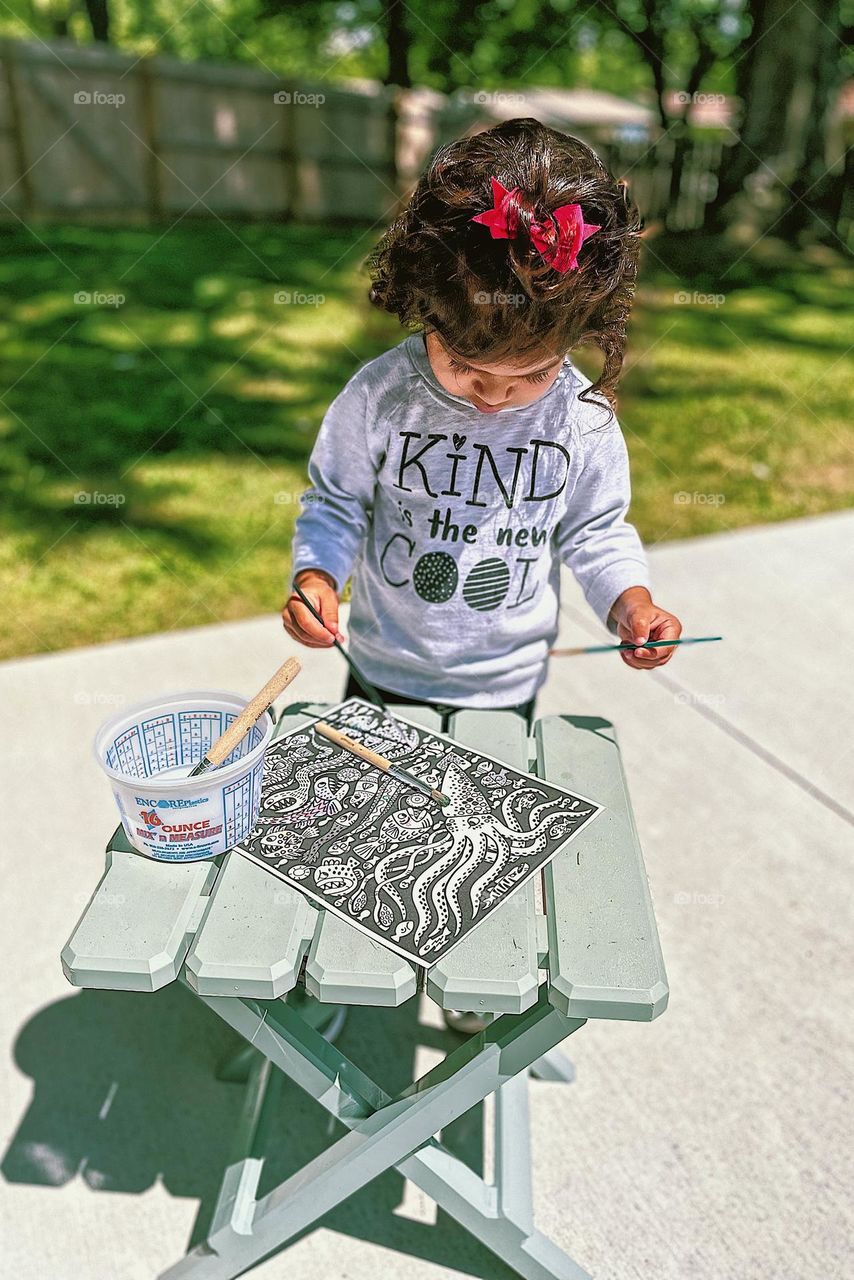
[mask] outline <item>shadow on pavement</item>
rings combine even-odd
[[[79,1177],[94,1191],[141,1193],[159,1181],[174,1196],[199,1199],[199,1211],[191,1241],[175,1240],[175,1258],[205,1236],[243,1102],[244,1086],[216,1079],[216,1066],[243,1041],[183,987],[172,985],[155,994],[82,991],[42,1009],[24,1026],[15,1044],[15,1064],[34,1081],[32,1099],[3,1158],[1,1171],[8,1182],[57,1188]],[[312,1227],[320,1226],[488,1280],[509,1280],[514,1274],[454,1221],[440,1212],[435,1225],[399,1214],[405,1182],[393,1169],[379,1177]],[[419,1024],[416,999],[398,1009],[353,1008],[336,1044],[392,1094],[412,1081],[418,1044],[445,1054],[460,1042],[456,1034]],[[278,1101],[279,1122],[269,1142],[260,1189],[261,1196],[331,1144],[344,1130],[313,1099],[285,1080]],[[482,1174],[482,1108],[477,1107],[442,1133],[443,1143]]]

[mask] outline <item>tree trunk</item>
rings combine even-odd
[[[109,17],[108,0],[85,0],[85,5],[94,40],[100,42],[109,43],[110,39],[109,32]]]
[[[791,184],[792,200],[778,228],[783,235],[793,235],[802,230],[828,231],[833,235],[840,212],[838,189],[839,170],[844,170],[842,159],[827,155],[831,112],[843,78],[841,60],[836,56],[839,47],[838,28],[822,23],[816,37],[816,60],[813,107],[808,116],[800,165]]]
[[[385,19],[387,50],[387,72],[384,83],[404,88],[411,88],[409,65],[410,36],[405,24],[403,0],[386,0]]]
[[[403,0],[385,0],[385,23],[387,47],[387,72],[383,82],[390,90],[387,117],[387,139],[390,185],[400,198],[401,193],[401,177],[398,164],[398,149],[400,129],[400,103],[402,92],[410,88],[409,57],[411,38],[405,23]],[[390,213],[395,217],[400,210],[400,199],[398,204]]]
[[[687,128],[684,124],[671,130],[671,138],[673,142],[668,201],[665,217],[665,225],[674,229],[678,224],[676,216],[685,163],[688,153],[690,137]]]
[[[749,40],[749,66],[740,85],[744,112],[739,139],[728,155],[721,172],[718,196],[710,212],[713,229],[722,231],[738,223],[750,236],[759,236],[778,222],[794,201],[792,190],[803,175],[803,191],[824,171],[824,125],[831,83],[836,85],[838,12],[836,0],[811,0],[811,6],[786,0],[752,0],[754,23]]]
[[[686,102],[682,120],[671,127],[670,131],[673,147],[666,225],[673,227],[679,225],[676,216],[685,164],[692,142],[690,124],[695,100],[704,79],[715,63],[715,53],[699,31],[697,35],[698,47],[697,56],[688,77],[685,92]],[[664,100],[662,95],[662,114],[664,110]]]

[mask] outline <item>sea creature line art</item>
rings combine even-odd
[[[272,871],[325,909],[334,912],[420,966],[433,965],[573,839],[602,811],[596,802],[486,756],[451,739],[401,719],[359,699],[351,699],[323,714],[323,720],[392,759],[444,792],[451,802],[445,807],[304,726],[276,739],[267,750],[260,814],[254,830],[236,850]]]

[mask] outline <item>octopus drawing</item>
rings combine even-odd
[[[447,796],[450,803],[443,806],[306,728],[281,736],[268,748],[261,811],[255,830],[238,849],[322,905],[420,965],[432,965],[582,830],[601,810],[595,802],[494,760],[446,737],[392,717],[359,700],[349,700],[323,717],[358,741],[388,755]]]
[[[485,893],[500,879],[509,863],[523,859],[537,859],[547,846],[550,831],[566,831],[565,805],[548,798],[538,800],[536,788],[531,788],[534,804],[527,806],[522,788],[510,789],[501,801],[499,813],[494,812],[485,795],[452,759],[445,768],[439,788],[452,800],[445,812],[447,838],[439,852],[433,849],[429,864],[416,876],[412,888],[412,899],[417,917],[414,938],[416,945],[422,940],[427,948],[448,928],[453,938],[463,930],[465,918],[473,922],[479,915]],[[527,823],[523,825],[518,814],[527,808]]]

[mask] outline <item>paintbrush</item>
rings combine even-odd
[[[383,756],[351,738],[324,721],[317,721],[313,727],[322,736],[378,768],[400,782],[413,787],[429,796],[443,806],[450,804],[450,798],[410,772],[398,766]]]
[[[267,710],[276,697],[291,683],[301,670],[301,666],[297,658],[289,658],[276,672],[246,706],[242,712],[208,750],[204,757],[196,764],[188,776],[193,777],[199,776],[220,765],[231,753],[256,722]]]
[[[549,656],[575,656],[585,654],[624,650],[622,651],[646,648],[669,647],[679,645],[711,642],[723,640],[723,636],[709,636],[707,637],[687,638],[672,640],[647,641],[643,644],[637,643],[623,642],[617,645],[612,644],[582,647],[556,648],[549,650]]]
[[[294,581],[293,589],[300,599],[316,620],[333,638],[333,644],[343,655],[354,677],[366,694],[370,701],[385,711],[386,705],[380,694],[362,673],[351,656],[330,630],[320,614],[298,585]]]

